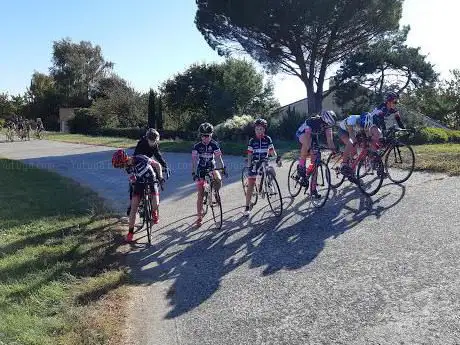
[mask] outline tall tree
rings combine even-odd
[[[387,35],[384,39],[374,42],[364,49],[348,56],[343,63],[334,78],[334,82],[340,86],[335,94],[336,102],[340,105],[348,104],[354,107],[358,105],[362,107],[381,99],[385,91],[389,90],[401,93],[413,89],[421,88],[431,85],[436,82],[438,76],[432,64],[426,61],[426,56],[420,54],[420,48],[411,48],[405,44],[410,27],[406,26],[400,31]]]
[[[168,110],[168,117],[176,117],[176,122],[180,122],[183,128],[194,128],[201,122],[205,120],[215,124],[222,122],[234,115],[250,112],[256,108],[261,110],[267,104],[265,110],[279,105],[273,101],[273,90],[268,84],[264,86],[263,74],[258,72],[251,62],[233,59],[229,59],[222,63],[202,64],[194,64],[185,71],[176,75],[164,83],[162,87],[163,100]]]
[[[74,43],[68,38],[53,42],[53,65],[50,69],[51,75],[55,80],[57,89],[64,97],[64,101],[67,106],[76,107],[86,107],[91,104],[90,97],[91,90],[99,80],[107,75],[113,67],[113,63],[105,60],[102,54],[100,45],[93,46],[91,42],[85,41],[78,43]]]
[[[210,46],[222,55],[227,55],[241,47],[257,61],[271,71],[281,70],[300,78],[306,87],[309,113],[314,113],[321,109],[323,98],[333,91],[337,84],[324,93],[324,84],[328,69],[383,34],[398,29],[398,24],[402,11],[402,0],[231,0],[196,0],[198,7],[195,20],[196,25]]]
[[[160,95],[158,99],[158,110],[157,125],[157,129],[159,130],[163,130],[164,128],[164,120],[163,105],[162,96]]]
[[[156,114],[155,103],[156,95],[154,90],[150,89],[149,93],[148,104],[148,127],[151,128],[155,128],[156,126],[157,119]]]
[[[14,114],[14,107],[11,101],[10,97],[8,93],[0,93],[0,118],[6,118]]]

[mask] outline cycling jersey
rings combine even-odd
[[[362,130],[364,127],[365,114],[361,114],[363,115],[351,115],[346,118],[339,123],[339,127],[345,131],[348,131],[347,126],[351,126],[355,132]]]
[[[401,128],[404,128],[404,125],[403,125],[397,109],[389,109],[384,102],[382,104],[375,108],[371,113],[373,116],[374,124],[383,129],[386,129],[385,118],[389,117],[390,115],[395,114],[395,118],[398,124]]]
[[[156,179],[156,175],[154,169],[152,165],[153,160],[145,155],[136,155],[132,157],[133,161],[132,165],[126,168],[127,173],[135,176],[136,183],[142,183],[151,182]]]
[[[205,144],[201,141],[197,143],[193,146],[192,153],[192,157],[198,158],[198,167],[214,168],[215,164],[215,157],[220,156],[221,154],[221,150],[219,144],[215,140],[211,140],[209,144]]]
[[[255,161],[268,157],[268,154],[274,150],[274,146],[271,137],[265,135],[260,138],[254,137],[249,140],[249,142],[247,152],[252,154],[252,160]]]
[[[308,119],[297,129],[296,134],[297,139],[303,134],[307,131],[309,131],[313,134],[319,134],[329,127],[326,122],[324,122],[319,116],[317,117],[313,117]]]
[[[154,157],[161,165],[165,170],[167,168],[167,164],[159,150],[158,144],[152,147],[151,147],[148,142],[147,138],[144,135],[138,142],[134,151],[134,155],[144,155],[151,158]]]

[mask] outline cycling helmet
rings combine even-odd
[[[361,124],[364,129],[369,129],[374,124],[373,121],[373,115],[370,113],[365,113],[361,115]]]
[[[158,141],[160,140],[160,136],[159,132],[155,129],[153,128],[149,128],[146,133],[146,138],[150,141]]]
[[[266,120],[262,118],[259,118],[255,120],[253,124],[254,124],[254,128],[256,126],[262,126],[266,129],[268,124]]]
[[[321,115],[321,119],[326,123],[331,126],[335,124],[336,120],[336,115],[334,111],[330,110],[326,111],[322,111]]]
[[[213,125],[207,122],[200,124],[199,129],[198,128],[199,135],[211,135],[213,132]]]
[[[128,160],[128,156],[126,152],[122,149],[118,149],[113,155],[112,158],[112,163],[113,167],[118,168],[122,167],[127,161]]]
[[[399,95],[397,93],[393,92],[390,92],[386,94],[385,98],[385,102],[394,101],[392,100],[397,100],[399,99]]]

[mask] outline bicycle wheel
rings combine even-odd
[[[392,147],[387,154],[385,158],[385,170],[387,173],[390,180],[395,183],[399,184],[407,181],[412,174],[414,170],[415,166],[415,157],[414,152],[411,146],[402,143],[398,143]]]
[[[341,152],[336,154],[332,153],[329,155],[326,163],[330,173],[330,184],[331,188],[337,188],[341,186],[345,180],[345,177],[340,171],[342,161],[342,157],[343,153]]]
[[[144,203],[144,217],[147,233],[147,237],[149,245],[151,245],[151,239],[152,219],[152,211],[153,209],[152,200],[150,196],[145,196]]]
[[[289,169],[288,178],[288,190],[292,198],[293,197],[294,198],[299,195],[300,192],[302,188],[302,186],[300,183],[299,178],[297,172],[297,166],[298,160],[294,159],[291,164]]]
[[[265,191],[269,205],[271,209],[277,218],[282,215],[283,209],[283,204],[282,197],[279,185],[276,179],[276,177],[269,173],[266,176],[264,185]]]
[[[244,167],[242,170],[242,174],[241,178],[244,194],[246,197],[246,193],[248,186],[248,173],[249,169],[248,167]],[[257,184],[254,185],[252,196],[251,199],[251,205],[252,207],[255,206],[258,200]]]
[[[381,187],[383,182],[384,174],[384,166],[382,161],[380,157],[376,154],[368,154],[359,161],[357,169],[357,174],[356,176],[359,188],[365,195],[370,196],[376,194]]]
[[[213,217],[215,225],[218,230],[221,229],[223,216],[222,209],[221,200],[219,192],[217,189],[213,189],[211,185],[210,200],[211,200],[210,204]]]
[[[316,185],[316,189],[319,195],[316,197],[311,196],[311,201],[314,207],[319,208],[323,207],[328,199],[332,187],[331,184],[331,176],[330,171],[328,167],[324,162],[320,162],[315,168],[316,178],[317,182]],[[313,173],[310,179],[313,179],[314,175]],[[309,184],[312,185],[312,180]]]

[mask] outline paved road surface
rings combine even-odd
[[[131,308],[131,324],[133,344],[440,344],[460,344],[460,191],[460,178],[416,172],[404,186],[398,186],[384,182],[383,188],[371,199],[365,198],[347,183],[334,194],[322,210],[315,211],[306,200],[284,198],[285,212],[281,219],[273,218],[264,199],[257,205],[251,218],[245,221],[241,216],[243,202],[239,176],[242,163],[239,157],[225,157],[231,174],[222,191],[225,213],[223,230],[214,231],[210,220],[199,229],[194,229],[195,196],[190,174],[190,154],[165,154],[174,172],[162,197],[161,220],[154,234],[154,246],[147,248],[142,233],[137,234],[138,242],[130,249],[129,260],[137,285]],[[110,167],[111,148],[34,140],[30,142],[0,143],[0,156],[23,160],[30,164],[51,169],[91,187],[109,200],[116,209],[123,212],[127,204],[127,175]],[[287,167],[278,170],[283,193],[287,195],[286,185]]]

